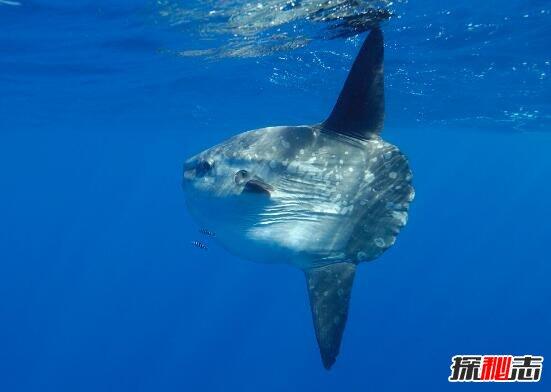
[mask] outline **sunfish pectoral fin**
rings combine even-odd
[[[355,264],[343,262],[305,270],[310,303],[316,336],[323,364],[326,369],[330,369],[334,363],[339,352],[341,341],[347,318],[350,298],[356,268]]]
[[[248,180],[245,184],[242,191],[244,193],[259,194],[270,197],[273,190],[273,187],[259,178]]]
[[[383,71],[384,49],[384,41],[382,31],[377,26],[370,33],[364,42],[356,58],[330,116],[321,125],[322,129],[355,137],[364,138],[380,133],[383,127],[385,107],[384,100],[384,78]]]

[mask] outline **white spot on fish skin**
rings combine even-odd
[[[341,158],[341,160],[339,160],[339,164],[342,165],[344,164],[344,162]]]
[[[341,216],[342,215],[346,215],[352,212],[354,208],[354,206],[352,205],[348,206],[344,206],[340,211]]]
[[[296,162],[291,162],[288,167],[289,172],[294,173],[298,173],[299,171],[299,164]]]
[[[374,242],[377,247],[381,248],[385,246],[385,242],[383,238],[379,237],[378,237],[374,239]]]
[[[300,149],[299,153],[300,155],[304,155],[304,149]]]
[[[359,252],[358,252],[356,256],[358,262],[359,261],[365,261],[367,258],[367,254],[365,252],[361,251]]]
[[[374,179],[375,178],[373,173],[368,170],[366,170],[364,176],[364,180],[366,183],[367,184],[371,183]]]
[[[354,168],[353,167],[349,167],[348,170],[349,172],[353,172],[354,170]]]
[[[397,173],[395,172],[391,172],[390,171],[389,176],[391,179],[396,179],[397,177]]]
[[[404,211],[393,211],[392,214],[393,218],[397,220],[401,226],[405,226],[407,224],[408,214]]]

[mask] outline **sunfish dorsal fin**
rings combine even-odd
[[[324,129],[354,137],[365,138],[371,135],[380,133],[383,127],[384,117],[384,76],[383,71],[384,49],[384,41],[382,31],[378,28],[374,28],[367,37],[360,50],[351,69],[338,99],[328,119],[321,124]]]
[[[356,268],[355,264],[343,262],[306,270],[305,272],[310,303],[316,336],[323,364],[326,369],[330,368],[334,363],[339,352],[341,341],[347,318],[350,296]]]

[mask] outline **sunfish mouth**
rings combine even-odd
[[[249,180],[245,184],[242,193],[246,193],[259,194],[264,195],[270,197],[273,190],[273,187],[262,180],[257,178]]]

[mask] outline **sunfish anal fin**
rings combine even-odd
[[[343,262],[305,270],[310,303],[316,336],[318,343],[323,364],[326,369],[330,369],[334,363],[339,352],[341,341],[347,318],[350,298],[356,268],[355,264]]]

